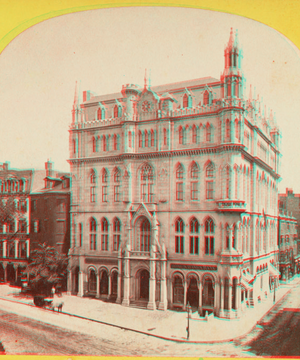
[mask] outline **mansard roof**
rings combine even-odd
[[[207,84],[218,83],[221,81],[217,79],[212,77],[204,77],[206,78],[201,78],[190,80],[155,86],[151,87],[151,91],[161,95],[167,92],[171,92],[182,91],[186,88],[197,87],[203,86]],[[112,101],[116,99],[123,99],[123,96],[121,92],[110,94],[96,96],[89,100],[83,103],[87,105],[90,104],[94,104],[98,102],[105,102]]]

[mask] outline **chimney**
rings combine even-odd
[[[51,176],[49,177],[53,176],[53,171],[52,166],[53,168],[53,162],[52,162],[48,160],[45,164],[46,174],[46,176]]]
[[[3,170],[6,171],[8,170],[8,166],[9,164],[10,163],[7,162],[3,163]]]

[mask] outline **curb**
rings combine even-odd
[[[234,340],[242,338],[252,331],[267,314],[286,296],[291,292],[292,288],[279,298],[274,305],[263,314],[259,320],[247,331],[243,334],[232,338],[221,340],[196,341],[181,339],[171,338],[160,335],[158,335],[140,330],[130,328],[106,322],[99,320],[93,319],[78,315],[65,312],[60,312],[60,314],[81,319],[90,321],[117,328],[123,330],[130,331],[144,335],[151,336],[159,339],[176,342],[180,343],[201,344],[216,344],[220,343],[231,342]],[[4,298],[0,296],[0,299],[13,303],[15,303],[37,308],[35,305],[28,304],[23,302]],[[42,308],[38,308],[47,311],[53,311],[51,310]]]

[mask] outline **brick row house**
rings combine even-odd
[[[82,102],[75,96],[70,129],[70,162],[72,181],[71,219],[71,240],[69,256],[68,291],[75,295],[111,299],[126,306],[143,305],[149,309],[186,308],[188,302],[203,314],[207,311],[221,317],[232,318],[240,316],[242,310],[268,296],[279,275],[277,232],[278,215],[277,200],[280,163],[280,131],[272,115],[263,110],[258,99],[253,99],[251,93],[247,100],[244,95],[245,82],[241,65],[242,56],[237,37],[232,32],[224,53],[225,67],[220,80],[209,77],[153,87],[149,86],[145,75],[144,86],[124,85],[120,93],[96,96],[84,91]]]
[[[45,242],[51,246],[55,246],[58,251],[68,252],[69,242],[69,216],[70,180],[67,173],[59,173],[60,177],[52,188],[48,190],[47,175],[47,167],[53,165],[47,161],[45,170],[33,170],[29,169],[23,170],[10,168],[8,163],[2,164],[0,168],[0,197],[1,201],[6,203],[8,199],[13,199],[17,210],[13,215],[14,218],[7,221],[3,221],[0,225],[0,282],[7,282],[20,285],[21,281],[22,269],[26,267],[31,251],[36,248],[37,244]],[[43,230],[43,226],[47,219],[58,218],[57,209],[62,209],[61,200],[64,204],[63,211],[59,216],[65,223],[63,228],[59,234],[52,222],[49,221],[49,236],[47,236]],[[56,206],[47,206],[48,197],[54,200]],[[62,183],[67,184],[62,191]],[[0,208],[4,211],[5,207]]]

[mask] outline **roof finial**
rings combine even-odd
[[[229,41],[228,45],[231,46],[232,46],[234,41],[233,36],[233,28],[231,28]]]
[[[74,99],[73,108],[75,109],[78,102],[78,98],[77,87],[77,82],[76,80],[75,86],[75,90]]]
[[[151,69],[149,69],[149,72],[148,85],[149,90],[151,86]]]

